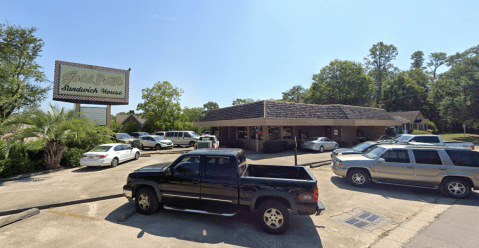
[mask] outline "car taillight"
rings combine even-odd
[[[473,145],[471,147],[473,151],[475,148],[475,146]]]
[[[213,148],[216,148],[215,144],[214,146],[213,144]]]
[[[314,202],[316,203],[318,200],[318,188],[316,185],[314,188]]]
[[[105,158],[107,156],[105,155],[98,155],[95,157],[100,158]]]
[[[338,167],[342,167],[342,165],[339,161],[338,166]]]
[[[89,157],[86,155],[82,155],[82,159],[83,158]]]

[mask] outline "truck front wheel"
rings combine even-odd
[[[288,210],[286,206],[279,202],[274,200],[270,200],[262,203],[259,207],[257,213],[257,218],[260,224],[265,231],[272,234],[282,234],[288,229],[290,222],[291,217]]]
[[[158,201],[156,196],[153,190],[149,188],[142,188],[137,191],[135,199],[135,204],[137,212],[138,212],[145,215],[149,215],[156,211],[158,207]]]
[[[347,178],[350,183],[354,186],[359,187],[367,187],[371,180],[369,174],[364,170],[358,169],[354,169],[350,171],[349,171],[347,175]]]

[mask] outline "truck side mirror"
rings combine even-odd
[[[385,159],[383,158],[379,158],[378,161],[378,163],[384,163],[385,161]]]

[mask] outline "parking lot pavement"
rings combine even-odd
[[[155,154],[150,157],[142,157],[138,160],[132,160],[122,163],[116,167],[95,167],[91,168],[83,167],[73,168],[42,175],[34,176],[17,180],[0,182],[0,199],[8,199],[8,201],[3,200],[0,205],[0,211],[4,211],[37,206],[90,198],[122,193],[122,188],[126,181],[127,175],[134,170],[152,164],[173,161],[181,154]]]
[[[7,247],[22,247],[26,246],[45,247],[100,247],[124,246],[167,247],[187,246],[198,247],[209,246],[281,247],[400,247],[418,242],[414,239],[431,228],[436,228],[436,219],[441,219],[442,214],[454,205],[470,209],[476,209],[479,201],[479,192],[475,191],[470,198],[459,201],[445,197],[433,190],[374,184],[367,188],[357,188],[352,186],[344,179],[335,176],[328,165],[309,169],[318,180],[319,198],[326,206],[326,211],[321,216],[294,216],[289,230],[283,235],[272,235],[264,233],[249,213],[241,213],[231,218],[170,211],[159,211],[150,216],[144,216],[137,213],[124,222],[116,222],[119,213],[130,204],[123,198],[88,203],[40,211],[40,215],[0,228],[0,242]],[[57,179],[53,174],[49,176],[58,183],[62,192],[71,193],[76,197],[86,194],[108,191],[120,193],[127,174],[133,170],[146,164],[175,159],[180,154],[165,154],[139,159],[145,163],[129,162],[115,168],[81,173],[69,172]],[[294,164],[294,158],[291,153],[271,154],[261,154],[247,153],[248,163],[265,164],[290,165]],[[7,187],[0,186],[0,198],[7,199],[17,195],[6,195],[5,191],[29,192],[32,187],[19,182],[8,182]],[[330,153],[302,152],[298,156],[298,163],[306,163],[330,159]],[[53,182],[43,189],[52,189],[57,185]],[[68,180],[74,185],[74,190],[68,189]],[[32,185],[46,183],[46,180],[27,184]],[[42,198],[30,195],[34,202]],[[94,189],[101,180],[101,189]],[[361,218],[368,215],[367,221]],[[10,203],[3,201],[2,206]],[[34,191],[38,195],[42,191]]]

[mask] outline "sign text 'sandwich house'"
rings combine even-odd
[[[63,101],[77,103],[99,104],[112,105],[127,105],[129,97],[129,70],[124,70],[105,67],[82,64],[62,61],[55,61],[55,70],[54,83],[53,100]]]

